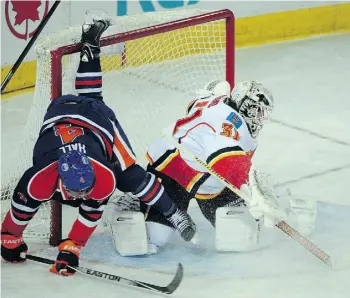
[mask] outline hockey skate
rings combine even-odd
[[[82,27],[82,34],[81,41],[82,45],[81,56],[81,60],[84,62],[88,62],[94,59],[99,57],[100,51],[100,38],[104,31],[106,31],[110,24],[109,20],[93,20],[93,23],[85,23]]]
[[[185,241],[190,242],[197,242],[197,240],[195,240],[196,229],[196,225],[195,224],[191,218],[187,213],[177,209],[171,216],[167,217],[167,220],[173,225],[176,230],[178,230],[181,236]]]

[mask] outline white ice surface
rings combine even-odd
[[[336,257],[349,258],[350,254],[350,207],[348,185],[350,178],[350,110],[350,34],[344,34],[237,50],[236,80],[255,79],[265,83],[272,91],[275,97],[276,106],[272,121],[265,126],[259,141],[259,148],[255,157],[255,162],[271,173],[281,188],[289,188],[299,196],[320,202],[322,214],[315,239]],[[149,282],[167,283],[171,276],[158,271],[174,271],[176,260],[182,259],[188,274],[174,297],[228,297],[311,298],[341,298],[350,297],[350,269],[331,271],[292,242],[286,240],[267,251],[241,256],[228,254],[218,257],[212,252],[195,252],[187,247],[179,247],[177,253],[187,253],[186,257],[173,253],[168,260],[164,258],[167,252],[148,259],[150,263],[155,263],[159,268],[155,274],[147,259],[140,259],[140,266],[148,269],[138,270],[117,266],[115,261],[101,262],[92,260],[100,255],[113,255],[108,245],[86,250],[86,259],[82,258],[81,265]],[[2,297],[63,297],[67,295],[83,297],[155,297],[150,293],[131,289],[107,282],[80,276],[65,278],[49,274],[46,266],[30,262],[18,266],[1,262]],[[2,172],[10,154],[16,146],[17,139],[26,121],[26,116],[31,104],[31,93],[1,102],[2,129],[1,134],[1,164]],[[73,219],[70,210],[64,210],[69,219],[65,219],[65,228],[68,229]],[[151,91],[158,97],[164,93],[152,84]],[[30,245],[32,254],[41,246]],[[132,127],[125,128],[129,136],[133,134]],[[232,268],[220,270],[227,262]],[[127,111],[116,111],[124,118]],[[261,258],[256,262],[252,262],[260,253]],[[190,261],[191,254],[196,255],[193,259],[196,264]],[[97,233],[93,241],[99,240]]]

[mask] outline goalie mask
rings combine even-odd
[[[251,134],[253,138],[256,138],[263,125],[263,122],[269,118],[272,112],[274,105],[274,101],[272,96],[268,90],[261,84],[257,82],[253,81],[245,81],[237,84],[234,88],[231,94],[231,97],[227,103],[229,105],[239,112],[239,113],[244,119],[247,124]]]

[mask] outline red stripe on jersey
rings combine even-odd
[[[102,84],[102,80],[93,80],[89,81],[88,80],[84,81],[76,81],[75,84],[76,86],[83,85],[95,85]]]
[[[211,129],[212,129],[215,134],[216,130],[209,124],[205,122],[200,122],[202,123],[199,123],[191,128],[191,129],[188,130],[185,135],[179,138],[179,142],[181,143],[182,139],[186,137],[189,133],[192,130],[201,125],[203,125],[207,126]]]
[[[177,120],[177,121],[173,129],[173,136],[178,132],[181,127],[185,125],[194,120],[202,115],[202,110],[200,109],[198,109],[191,115]]]
[[[111,158],[113,150],[111,145],[110,144],[110,143],[104,135],[104,134],[101,133],[99,129],[92,125],[88,124],[87,123],[83,121],[77,120],[70,118],[63,119],[70,123],[78,125],[82,127],[87,128],[99,134],[102,138],[106,147],[109,158]]]
[[[204,101],[202,102],[198,102],[196,105],[195,103],[195,108],[201,108],[207,105],[209,101]]]
[[[217,172],[238,189],[240,188],[242,184],[246,183],[249,179],[248,174],[249,176],[249,171],[251,167],[251,162],[252,154],[232,155],[224,155],[223,153],[224,157],[220,158],[211,166],[213,170]]]
[[[188,185],[192,182],[195,176],[201,172],[198,171],[192,168],[182,159],[180,155],[176,155],[161,171],[161,172],[170,177],[176,181],[183,187],[186,189]]]

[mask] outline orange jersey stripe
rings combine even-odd
[[[150,165],[152,165],[154,162],[150,155],[149,156],[148,152],[146,152],[146,157]]]
[[[126,168],[127,168],[134,164],[136,160],[128,153],[128,151],[120,140],[116,134],[114,134],[114,145],[120,154],[122,158]]]

